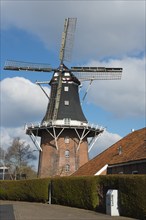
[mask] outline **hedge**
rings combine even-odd
[[[135,175],[133,176],[126,176],[123,178],[119,178],[119,203],[120,211],[124,216],[137,218],[138,219],[146,219],[146,175],[144,176]]]
[[[99,184],[98,194],[99,202],[98,206],[97,207],[97,211],[105,213],[106,211],[106,194],[109,189],[117,189],[118,191],[119,187],[119,176],[115,175],[108,175],[104,176],[97,176],[95,177],[97,182],[97,184]]]
[[[48,201],[48,186],[50,182],[50,179],[46,178],[47,179],[41,179],[23,180],[16,180],[12,181],[10,180],[4,181],[0,181],[0,199],[4,200],[8,200],[25,201],[44,202]]]
[[[119,211],[121,216],[131,217],[139,219],[146,219],[146,189],[145,191],[146,183],[146,175],[105,175],[107,176],[77,177],[68,177],[56,178],[52,180],[52,202],[56,204],[65,205],[81,208],[89,209],[94,210],[101,212],[106,213],[106,194],[109,189],[117,189],[119,193]]]
[[[50,199],[48,197],[50,184],[51,182],[52,190],[52,203],[57,204],[70,206],[87,209],[94,210],[101,212],[106,212],[106,194],[109,189],[118,189],[119,195],[119,211],[121,216],[131,217],[139,219],[146,219],[146,189],[145,191],[146,183],[146,175],[105,175],[107,176],[75,177],[68,177],[37,179],[30,180],[8,181],[0,181],[0,199],[10,200],[29,201],[42,202],[46,202]]]
[[[81,208],[95,210],[99,202],[97,193],[98,191],[98,185],[95,178],[93,177],[64,177],[60,178],[56,178],[52,180],[52,202],[56,204],[66,205]]]

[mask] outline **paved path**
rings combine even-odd
[[[57,205],[53,205],[38,203],[23,202],[9,201],[2,201],[1,199],[0,204],[0,220],[96,220],[125,220],[133,220],[132,218],[122,217],[112,217],[108,215],[103,214],[92,211],[81,209]]]

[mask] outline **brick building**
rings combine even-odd
[[[135,131],[133,131],[113,145],[104,151],[88,162],[81,167],[80,167],[78,171],[73,174],[74,176],[95,175],[116,174],[146,174],[146,128],[143,128]]]

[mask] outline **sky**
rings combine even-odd
[[[1,78],[1,147],[5,149],[9,146],[14,137],[19,137],[31,145],[32,149],[36,150],[29,138],[25,133],[24,128],[25,123],[40,122],[45,114],[47,106],[48,100],[39,87],[35,84],[36,80],[42,81],[51,79],[52,73],[48,73],[15,71],[7,71],[3,70],[4,64],[6,60],[14,60],[38,63],[45,63],[49,64],[53,67],[59,67],[59,56],[61,40],[65,18],[70,17],[77,17],[77,22],[71,63],[65,63],[68,67],[75,66],[119,67],[123,68],[122,80],[102,80],[94,81],[82,106],[84,114],[90,123],[104,127],[105,131],[98,139],[91,151],[89,157],[93,157],[131,132],[131,128],[136,130],[145,127],[145,87],[146,83],[145,76],[145,67],[146,61],[145,52],[146,46],[145,37],[145,26],[146,12],[145,14],[146,0],[141,0],[137,1],[133,0],[121,0],[72,1],[26,0],[1,0],[0,14],[1,18],[0,54],[1,64],[0,70]],[[81,100],[88,85],[85,82],[82,87],[80,94]],[[45,87],[46,92],[50,94],[50,87]]]

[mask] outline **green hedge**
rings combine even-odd
[[[103,212],[105,213],[106,207],[106,194],[109,188],[110,189],[116,189],[118,190],[119,198],[119,209],[120,215],[128,217],[131,217],[139,219],[146,219],[146,189],[145,191],[146,185],[146,175],[109,175],[105,176],[100,176],[96,177],[98,180],[99,185],[100,185],[98,193],[99,201],[99,205],[97,208],[98,211]]]
[[[99,202],[97,193],[98,191],[98,185],[95,178],[93,177],[63,177],[61,178],[56,178],[52,180],[52,202],[56,204],[66,205],[75,207],[88,209],[95,210]]]
[[[119,187],[119,176],[115,175],[107,175],[105,176],[97,176],[95,177],[97,182],[97,184],[99,184],[98,192],[99,204],[97,207],[97,211],[105,213],[106,211],[106,194],[109,189],[117,189],[118,191]]]
[[[105,175],[107,176],[79,177],[65,177],[54,179],[52,181],[52,202],[56,204],[65,205],[94,210],[105,213],[106,211],[106,194],[109,189],[117,189],[119,192],[119,209],[120,215],[140,219],[146,219],[146,189],[145,191],[146,183],[146,175]]]
[[[48,196],[50,183],[51,181],[52,191],[52,203],[57,204],[70,206],[87,209],[94,210],[105,213],[106,209],[106,194],[109,189],[118,189],[119,193],[119,209],[120,215],[140,219],[146,219],[146,189],[145,191],[146,183],[146,175],[105,175],[107,176],[75,177],[66,177],[56,178],[48,179],[50,178],[42,179],[25,180],[15,181],[0,181],[0,199],[9,200],[14,200],[42,202],[46,202],[49,200]]]
[[[50,179],[46,178],[47,179],[41,179],[23,180],[19,180],[13,181],[9,180],[5,181],[0,181],[0,199],[4,200],[8,200],[25,201],[31,201],[40,202],[44,202],[48,201],[48,186],[50,182]]]
[[[146,175],[138,176],[140,175],[136,175],[132,176],[126,176],[122,178],[121,176],[119,179],[119,201],[120,213],[122,213],[122,215],[129,217],[133,217],[139,219],[146,219]]]

